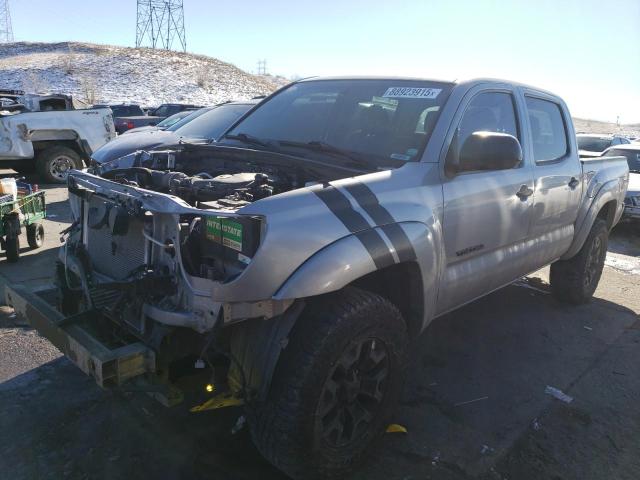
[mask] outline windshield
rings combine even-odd
[[[175,114],[163,120],[157,124],[157,127],[164,128],[170,127],[192,113],[192,111],[184,111]]]
[[[294,84],[267,101],[228,133],[228,137],[259,139],[276,143],[282,151],[304,146],[311,147],[325,146],[330,148],[314,148],[316,155],[326,155],[340,151],[358,155],[367,161],[377,159],[372,163],[391,164],[398,161],[418,161],[451,87],[448,83],[413,80],[350,80],[307,81]]]
[[[615,149],[611,149],[607,152],[607,156],[622,156],[626,157],[630,171],[636,173],[640,173],[640,150],[631,150],[617,149],[613,148]]]
[[[189,111],[187,115],[183,117],[177,122],[166,129],[169,131],[174,131],[180,128],[196,118],[204,114],[209,111],[215,107],[207,107],[193,111]]]
[[[182,123],[179,128],[172,128],[171,130],[181,137],[216,140],[239,118],[253,106],[253,104],[223,104],[204,111],[192,119],[188,117],[182,120],[188,122]]]
[[[595,152],[601,152],[611,146],[611,139],[605,138],[583,136],[585,137],[577,136],[578,145],[578,149]]]

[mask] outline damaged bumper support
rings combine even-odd
[[[130,379],[155,371],[155,353],[142,343],[136,342],[111,348],[100,341],[82,326],[93,312],[87,312],[66,318],[45,300],[46,294],[34,293],[22,286],[6,286],[6,302],[13,307],[17,316],[28,323],[53,344],[84,372],[94,378],[98,385],[104,388],[120,386]]]

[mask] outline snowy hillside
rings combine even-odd
[[[99,45],[69,42],[51,44],[47,43],[26,43],[0,44],[0,89],[19,89],[42,92],[71,93],[77,101],[87,104],[99,103],[136,102],[146,106],[152,106],[167,102],[179,102],[208,105],[228,100],[245,99],[270,93],[279,86],[280,79],[249,74],[232,65],[210,57],[170,51]]]

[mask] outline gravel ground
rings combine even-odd
[[[607,265],[594,301],[587,306],[571,307],[557,303],[549,294],[546,269],[433,322],[414,352],[404,397],[394,420],[408,428],[408,434],[387,434],[377,453],[356,479],[513,479],[640,479],[640,377],[636,374],[640,358],[640,236],[631,228],[620,228],[613,232]],[[242,412],[237,407],[194,415],[188,412],[193,400],[172,409],[164,408],[145,395],[101,390],[37,333],[17,323],[10,309],[3,306],[0,310],[0,477],[15,480],[40,479],[124,479],[144,477],[164,479],[282,479],[282,475],[260,458],[244,429],[233,435],[232,430]],[[55,234],[69,222],[62,189],[48,190],[52,220],[46,224],[48,239],[43,251],[27,252],[18,264],[8,265],[0,258],[0,272],[12,282],[22,282],[39,289],[46,283],[58,241]],[[574,399],[567,404],[545,393],[546,386],[556,387]]]

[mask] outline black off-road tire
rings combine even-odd
[[[406,325],[398,309],[387,300],[373,293],[350,287],[338,292],[311,300],[291,332],[288,344],[279,360],[268,396],[264,403],[251,405],[247,411],[253,443],[267,460],[294,479],[329,479],[340,478],[357,468],[386,429],[401,392],[408,341]],[[323,427],[323,421],[332,427]]]
[[[604,265],[608,244],[609,229],[606,221],[597,217],[580,251],[573,258],[566,260],[559,260],[551,265],[550,274],[550,281],[552,293],[558,300],[577,305],[589,302],[592,298],[601,276]]]
[[[19,260],[20,252],[20,242],[19,235],[11,238],[7,237],[5,241],[5,250],[7,262],[14,263]]]
[[[36,168],[40,177],[44,183],[62,184],[66,182],[66,171],[68,170],[63,171],[64,168],[69,169],[78,169],[82,168],[83,163],[79,154],[72,149],[67,147],[58,145],[50,147],[38,153],[36,160]]]
[[[28,242],[30,248],[35,249],[40,247],[43,245],[45,234],[43,225],[40,223],[34,223],[29,225],[28,225],[26,229]]]

